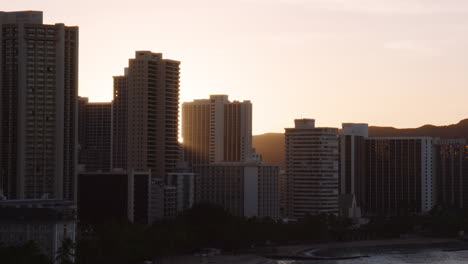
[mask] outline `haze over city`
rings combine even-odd
[[[44,10],[46,24],[59,22],[80,26],[80,96],[89,96],[91,101],[110,101],[112,94],[112,76],[122,74],[122,69],[135,50],[149,50],[163,52],[167,57],[181,60],[181,102],[204,97],[208,94],[229,94],[231,99],[250,100],[255,104],[253,133],[279,132],[292,125],[291,120],[300,117],[315,117],[321,126],[339,126],[341,122],[367,122],[373,125],[384,125],[400,127],[415,127],[426,124],[442,125],[455,123],[467,116],[466,103],[468,78],[466,74],[467,62],[468,3],[464,1],[410,0],[401,1],[363,0],[352,1],[332,0],[310,0],[168,1],[32,1],[4,1],[3,10]]]
[[[337,264],[368,263],[416,263],[439,264],[465,263],[468,258],[468,120],[465,108],[468,4],[461,1],[339,0],[136,1],[124,3],[91,1],[63,2],[45,0],[41,2],[8,3],[0,13],[0,259],[2,263],[70,264],[95,263],[132,264],[190,263],[273,264],[314,263],[327,260]]]

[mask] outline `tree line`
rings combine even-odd
[[[123,222],[108,223],[91,227],[92,233],[85,239],[78,240],[75,244],[65,243],[59,251],[57,263],[70,264],[71,256],[75,256],[75,263],[91,264],[98,263],[132,264],[150,260],[154,261],[172,255],[197,253],[201,248],[219,248],[231,254],[237,254],[249,251],[254,251],[258,253],[273,253],[275,245],[317,243],[363,239],[376,239],[398,237],[403,234],[416,233],[422,235],[434,236],[455,237],[460,230],[468,230],[468,212],[456,209],[434,209],[430,214],[424,215],[387,217],[383,216],[377,216],[370,218],[368,223],[358,226],[350,219],[325,214],[315,215],[308,215],[297,221],[276,221],[270,218],[248,218],[231,216],[222,206],[210,204],[197,204],[192,208],[183,212],[174,219],[159,221],[150,226],[135,223]],[[37,248],[31,241],[23,245],[5,247],[0,247],[0,260],[10,260],[4,263],[49,263],[46,257],[40,254]]]

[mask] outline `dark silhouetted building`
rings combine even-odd
[[[112,115],[112,168],[127,168],[127,164],[128,120],[128,98],[127,79],[127,75],[128,69],[125,69],[125,76],[113,76],[114,87]]]
[[[199,181],[198,183],[199,178],[197,174],[189,172],[177,172],[173,173],[168,173],[166,180],[167,185],[175,187],[176,193],[176,211],[181,212],[188,209],[192,207],[195,202],[195,198],[198,194],[197,193],[199,186]]]
[[[131,170],[151,170],[152,176],[164,179],[165,175],[175,167],[180,155],[178,139],[179,97],[179,62],[162,58],[162,53],[153,53],[149,51],[136,51],[135,58],[130,60],[124,76],[114,77],[114,85],[113,118],[114,122],[113,133],[113,167]]]
[[[454,139],[450,140],[438,139],[435,142],[435,166],[436,190],[437,204],[446,208],[451,208],[468,209],[468,147],[464,139]]]
[[[42,22],[42,12],[34,11],[0,12],[0,149],[0,188],[9,199],[24,199],[41,198],[45,195],[57,199],[75,200],[75,185],[77,161],[77,102],[78,80],[78,27],[67,27],[63,24],[47,25]]]
[[[177,187],[172,185],[166,185],[162,179],[157,179],[153,178],[152,181],[151,190],[152,196],[151,200],[151,204],[152,220],[154,221],[158,220],[174,218],[177,214]]]
[[[56,259],[64,239],[70,239],[75,242],[76,228],[77,221],[76,218],[76,204],[71,201],[67,201],[51,199],[29,199],[25,200],[0,200],[0,244],[12,246],[22,244],[33,240],[37,245],[41,252],[52,259]],[[70,253],[74,254],[73,249]]]
[[[103,224],[115,222],[124,222],[128,221],[149,224],[153,222],[153,218],[151,211],[151,177],[149,172],[143,172],[133,171],[129,172],[121,171],[114,171],[112,172],[84,172],[79,174],[78,185],[79,194],[78,197],[78,215],[81,223],[88,224]]]
[[[339,137],[340,143],[340,205],[341,215],[345,215],[346,217],[359,218],[361,214],[359,206],[365,199],[365,158],[366,154],[365,150],[365,140],[368,136],[368,124],[343,123]],[[353,206],[351,208],[347,206]]]
[[[404,215],[425,213],[432,209],[435,203],[435,194],[434,189],[435,183],[433,179],[433,139],[429,137],[387,137],[383,138],[366,138],[365,197],[361,206],[365,215]]]
[[[288,212],[287,211],[288,197],[287,188],[287,184],[286,173],[284,169],[280,169],[278,177],[278,190],[280,214],[281,217],[287,217]]]
[[[340,193],[343,197],[341,205],[351,205],[355,208],[340,208],[348,216],[353,212],[358,212],[362,210],[362,214],[366,216],[379,215],[408,215],[424,213],[429,211],[435,206],[436,186],[433,168],[435,163],[433,159],[433,139],[429,137],[368,137],[368,124],[360,124],[344,123],[340,136]]]
[[[78,102],[79,128],[78,136],[79,148],[79,155],[78,163],[85,166],[86,171],[111,171],[111,129],[112,105],[110,102],[88,103],[88,98],[80,97]]]

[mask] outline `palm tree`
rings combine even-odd
[[[60,247],[57,251],[57,254],[56,259],[59,264],[73,264],[74,262],[75,243],[69,238],[64,238]]]

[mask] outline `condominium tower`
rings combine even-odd
[[[334,214],[338,214],[338,183],[339,165],[338,128],[315,128],[315,119],[295,119],[295,128],[285,128],[285,135],[287,193],[288,197],[287,206],[288,216],[294,218],[300,218],[308,214],[330,213]]]
[[[179,61],[163,59],[162,54],[148,51],[136,51],[135,58],[129,60],[129,64],[125,71],[125,75],[114,77],[113,123],[113,167],[131,170],[151,170],[153,176],[161,179],[174,168],[179,158],[178,128],[179,86]]]
[[[0,156],[0,189],[8,199],[29,199],[45,197],[60,199],[75,200],[75,187],[77,156],[76,149],[77,131],[78,47],[78,27],[67,27],[63,24],[45,25],[42,20],[42,11],[25,11],[23,12],[0,12]]]
[[[182,133],[185,159],[190,165],[203,164],[207,164],[217,162],[239,162],[247,160],[252,155],[252,104],[248,101],[239,102],[239,101],[230,102],[227,95],[211,95],[209,99],[201,99],[183,103],[182,108]]]

